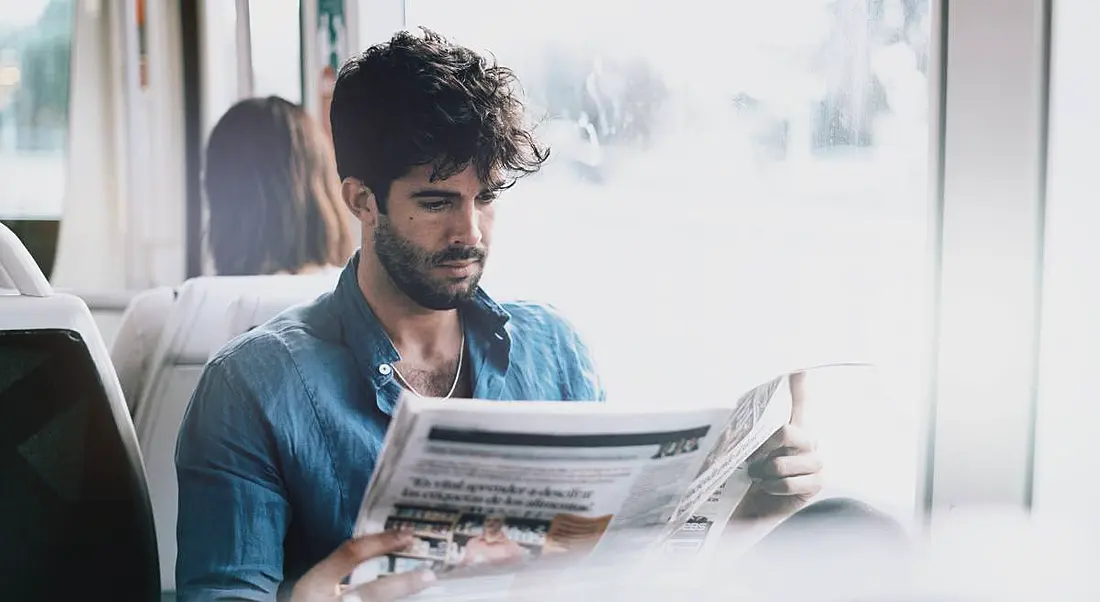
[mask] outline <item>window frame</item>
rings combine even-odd
[[[958,507],[980,505],[1030,511],[1033,496],[1034,450],[1046,197],[1046,174],[1051,0],[989,0],[982,2],[933,1],[941,33],[933,140],[937,141],[935,198],[936,308],[930,391],[926,424],[926,462],[920,507],[934,516]]]

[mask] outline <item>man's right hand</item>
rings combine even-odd
[[[372,581],[353,588],[348,588],[340,583],[358,566],[367,560],[403,549],[413,542],[411,533],[399,531],[387,531],[382,533],[364,536],[346,541],[338,549],[307,572],[293,588],[291,602],[329,602],[343,598],[365,602],[387,602],[409,596],[429,587],[437,578],[430,570],[399,574]]]

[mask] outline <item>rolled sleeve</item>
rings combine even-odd
[[[179,489],[177,532],[178,555],[176,565],[177,599],[183,601],[234,600],[273,600],[283,577],[283,546],[290,515],[289,504],[280,474],[272,431],[252,396],[236,383],[231,369],[222,363],[211,363],[207,367],[193,395],[182,425],[176,449],[176,464]]]

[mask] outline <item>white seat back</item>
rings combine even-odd
[[[171,287],[164,286],[146,290],[133,297],[122,315],[116,336],[111,347],[111,357],[131,413],[135,412],[147,378],[152,368],[152,361],[156,347],[167,324],[176,296],[176,290]]]
[[[25,248],[7,228],[0,224],[0,279],[12,288],[0,294],[0,446],[5,468],[0,471],[0,492],[5,510],[0,517],[0,562],[13,580],[5,580],[5,599],[38,599],[54,597],[58,590],[56,567],[64,565],[74,592],[109,591],[120,599],[155,599],[160,595],[157,549],[146,479],[135,432],[106,348],[87,305],[76,296],[55,293]]]
[[[118,290],[82,290],[78,289],[60,290],[54,289],[58,292],[70,293],[81,298],[89,308],[108,349],[113,349],[124,314],[140,291]],[[128,404],[132,401],[128,399]]]
[[[247,330],[230,330],[230,309],[257,317],[259,311],[273,315],[295,303],[308,301],[334,288],[339,275],[338,269],[316,274],[296,276],[202,277],[187,281],[181,287],[160,340],[152,357],[150,367],[134,417],[139,442],[145,458],[160,550],[161,580],[166,590],[173,590],[176,552],[177,484],[174,459],[176,443],[182,419],[208,358],[233,338]],[[257,301],[239,302],[242,296]]]
[[[233,302],[227,312],[222,330],[227,340],[249,331],[263,324],[287,309],[303,302],[300,297],[286,297],[282,296],[266,297],[259,295],[247,294],[239,297]]]

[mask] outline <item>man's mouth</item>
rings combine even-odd
[[[473,275],[476,270],[476,266],[480,263],[479,260],[473,259],[463,261],[445,262],[438,265],[437,267],[446,273],[449,277],[456,278],[466,278]]]
[[[454,268],[459,268],[468,266],[480,262],[476,259],[467,259],[469,260],[464,260],[443,262],[437,265],[441,267]]]

